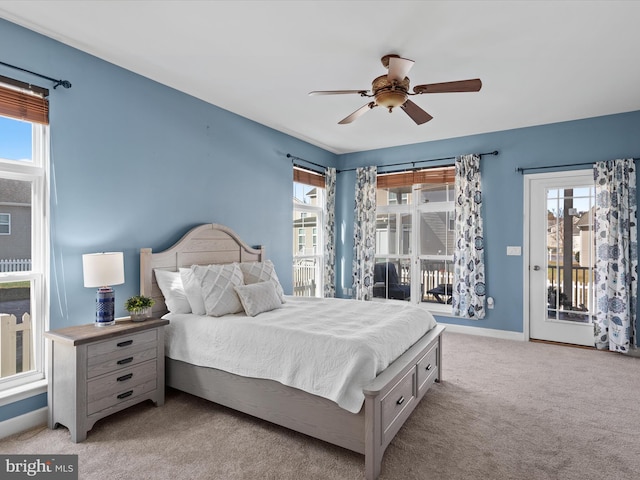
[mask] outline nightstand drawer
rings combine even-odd
[[[87,389],[87,400],[90,404],[102,398],[117,394],[130,389],[136,386],[147,382],[152,379],[156,378],[157,374],[156,361],[149,361],[112,374],[97,378],[88,382]]]
[[[134,399],[139,396],[157,389],[157,378],[153,378],[147,382],[132,387],[128,389],[124,389],[118,392],[99,399],[93,402],[88,402],[87,407],[87,414],[91,415],[107,408],[112,407],[129,400]]]
[[[134,348],[144,343],[157,341],[157,333],[155,329],[139,333],[131,334],[101,342],[95,343],[88,346],[87,352],[89,359],[98,356],[118,351],[125,351],[129,349]]]
[[[155,341],[150,343],[141,344],[124,351],[118,351],[94,357],[88,359],[87,378],[90,379],[105,374],[118,371],[129,368],[134,365],[157,358],[157,345]]]

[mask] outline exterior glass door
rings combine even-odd
[[[530,338],[594,346],[592,316],[594,312],[593,272],[594,262],[594,240],[593,233],[595,188],[591,171],[528,175],[529,200],[529,328]]]

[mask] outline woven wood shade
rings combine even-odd
[[[325,188],[325,179],[324,175],[314,172],[296,167],[294,167],[294,182],[299,183],[305,184],[313,186],[320,188]]]
[[[20,120],[43,124],[49,124],[49,107],[48,100],[42,96],[21,90],[10,88],[0,85],[0,115]]]
[[[455,166],[449,166],[447,167],[439,167],[413,171],[397,173],[381,174],[377,174],[377,188],[390,188],[408,186],[416,184],[437,184],[454,183],[455,179]]]

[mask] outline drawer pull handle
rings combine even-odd
[[[128,397],[132,395],[133,394],[133,390],[130,390],[128,391],[118,395],[117,396],[118,399],[123,399]]]
[[[133,344],[133,340],[128,340],[126,341],[125,341],[117,343],[117,347],[123,347],[128,346],[132,344]]]
[[[404,396],[401,396],[397,401],[397,405],[402,405],[402,402],[403,404],[405,400]]]
[[[429,363],[426,367],[425,367],[427,371],[431,370],[432,366],[433,365]]]
[[[133,373],[129,373],[129,374],[124,375],[117,378],[117,381],[120,382],[128,380],[132,378],[133,377]]]
[[[133,361],[133,357],[130,357],[117,361],[118,366],[119,365],[121,365],[129,363]]]

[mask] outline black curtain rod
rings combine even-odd
[[[446,157],[430,159],[419,160],[410,162],[402,162],[393,164],[385,165],[381,165],[380,168],[392,167],[402,165],[413,165],[411,168],[380,172],[381,173],[394,173],[411,170],[417,170],[423,167],[416,167],[415,164],[420,163],[424,163],[437,161],[450,160],[455,160],[456,156],[452,157]],[[481,156],[492,155],[498,155],[499,152],[496,149],[495,151],[477,154]],[[338,173],[349,171],[355,171],[356,168],[349,169],[337,170],[337,174]]]
[[[515,171],[522,174],[526,171],[536,170],[551,169],[568,167],[577,166],[592,166],[597,162],[583,162],[581,163],[568,164],[552,165],[547,166],[529,167],[517,167]],[[634,161],[639,160],[636,158],[634,158]]]
[[[68,80],[64,80],[56,79],[31,71],[0,61],[0,65],[1,65],[17,70],[31,74],[36,76],[50,81],[54,83],[54,89],[61,85],[65,88],[71,88],[72,84]]]
[[[317,173],[324,174],[325,171],[327,167],[326,167],[322,165],[287,153],[286,157],[291,158],[294,163],[294,165],[298,166],[302,168],[306,168],[313,171]],[[323,171],[319,172],[318,172],[302,165],[299,165],[294,162],[299,161],[307,163],[315,166],[320,168]]]

